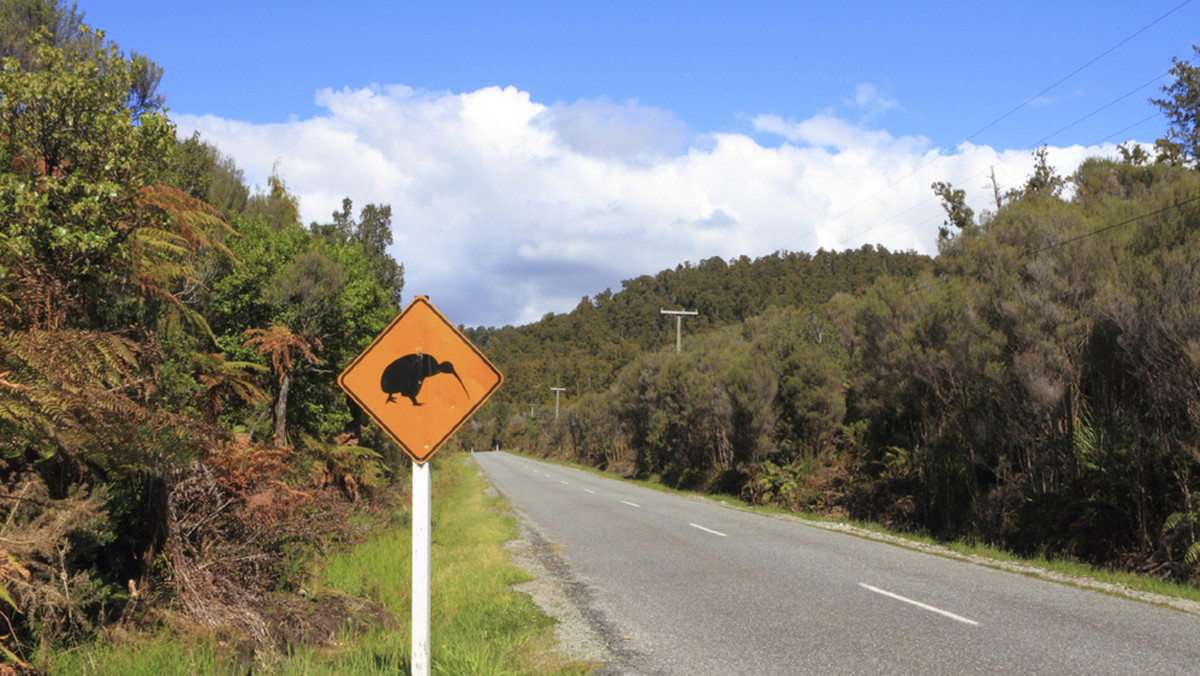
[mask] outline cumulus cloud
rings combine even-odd
[[[668,111],[639,104],[635,99],[616,105],[606,98],[592,100],[581,100],[571,104],[556,104],[548,107],[537,117],[537,122],[554,133],[571,151],[596,157],[644,164],[672,157],[683,151],[688,128]]]
[[[175,116],[181,136],[196,131],[236,159],[251,181],[263,186],[275,165],[299,200],[305,222],[326,222],[347,195],[357,204],[386,203],[392,205],[395,243],[391,252],[406,268],[405,296],[425,294],[453,321],[469,325],[521,324],[573,308],[583,296],[620,288],[621,280],[712,257],[762,256],[780,250],[841,249],[875,242],[891,249],[932,252],[943,214],[929,187],[933,181],[950,181],[967,190],[977,209],[987,208],[992,170],[1003,190],[1021,184],[1033,165],[1029,151],[1001,151],[965,143],[953,149],[934,148],[924,136],[896,136],[824,114],[797,121],[767,114],[752,118],[753,135],[730,133],[696,136],[669,112],[630,101],[618,104],[603,99],[546,105],[515,88],[490,87],[464,93],[419,91],[401,85],[321,90],[315,99],[326,113],[309,119],[257,125],[209,116]],[[1064,175],[1082,160],[1104,148],[1050,149],[1050,160]],[[866,105],[880,105],[877,92],[859,90]],[[755,136],[782,139],[776,146],[763,145]]]

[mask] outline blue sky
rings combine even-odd
[[[343,198],[393,205],[397,258],[406,266],[406,297],[426,293],[450,320],[469,325],[519,324],[573,308],[583,296],[620,288],[620,280],[711,257],[762,256],[778,250],[840,249],[870,243],[931,253],[942,214],[928,184],[941,179],[966,189],[976,209],[989,208],[991,171],[1005,189],[1023,181],[1033,148],[1045,144],[1060,174],[1126,140],[1150,143],[1163,134],[1164,121],[1146,99],[1158,95],[1173,57],[1194,60],[1200,1],[935,3],[687,2],[228,2],[146,3],[78,0],[88,22],[126,49],[145,53],[166,69],[161,89],[182,135],[196,130],[238,161],[252,184],[263,185],[274,165],[300,200],[305,221],[326,220]]]

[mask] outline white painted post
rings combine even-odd
[[[681,352],[681,324],[683,316],[693,316],[698,315],[698,311],[686,311],[682,310],[678,311],[669,311],[660,308],[660,314],[676,315],[677,321],[677,335],[676,346],[677,354]]]
[[[558,387],[551,387],[550,389],[555,392],[556,399],[555,414],[555,420],[557,420],[559,416],[559,397],[560,393],[564,392],[566,388]]]
[[[431,515],[432,507],[430,464],[413,462],[412,517],[412,560],[411,621],[412,625],[411,662],[411,676],[428,676],[430,672],[431,545]]]

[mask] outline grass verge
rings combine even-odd
[[[444,453],[434,461],[432,573],[431,668],[433,674],[455,675],[587,674],[598,665],[567,660],[556,653],[552,619],[544,614],[527,595],[510,589],[530,577],[512,563],[504,544],[515,535],[515,521],[501,511],[500,500],[485,495],[486,483],[465,454]],[[306,586],[316,598],[340,594],[370,604],[372,614],[388,615],[390,622],[367,622],[366,629],[347,627],[328,645],[294,647],[287,655],[257,656],[252,673],[323,675],[409,674],[410,668],[410,534],[406,504],[400,517],[389,520],[395,524],[361,544],[325,560]],[[230,641],[219,632],[198,632],[194,637],[163,629],[156,633],[133,632],[38,658],[49,674],[98,674],[161,675],[246,673],[246,656],[233,654]]]
[[[450,453],[435,460],[433,506],[431,669],[436,674],[585,674],[597,665],[567,662],[554,653],[553,620],[539,610],[529,596],[513,591],[511,586],[529,579],[528,574],[513,565],[504,544],[515,535],[513,518],[499,513],[500,501],[485,495],[486,484],[466,455]],[[356,647],[340,655],[323,656],[314,652],[304,656],[305,674],[375,674],[395,668],[408,673],[410,592],[410,533],[406,530],[387,533],[327,562],[316,581],[320,588],[374,600],[402,619],[403,632],[374,630],[360,639]]]

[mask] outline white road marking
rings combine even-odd
[[[722,537],[727,537],[727,534],[714,530],[705,527],[694,523],[689,523],[689,525],[702,531],[715,535]]]
[[[565,485],[569,485],[569,482],[565,480],[560,480],[560,483]]]
[[[975,626],[980,624],[975,621],[935,607],[875,587],[865,583],[859,582],[859,586],[874,592],[918,607],[944,616],[957,621]]]
[[[628,505],[634,507],[640,507],[640,505],[639,504],[624,500],[621,500],[620,503]]]
[[[590,494],[595,494],[595,491],[585,488],[584,490]]]

